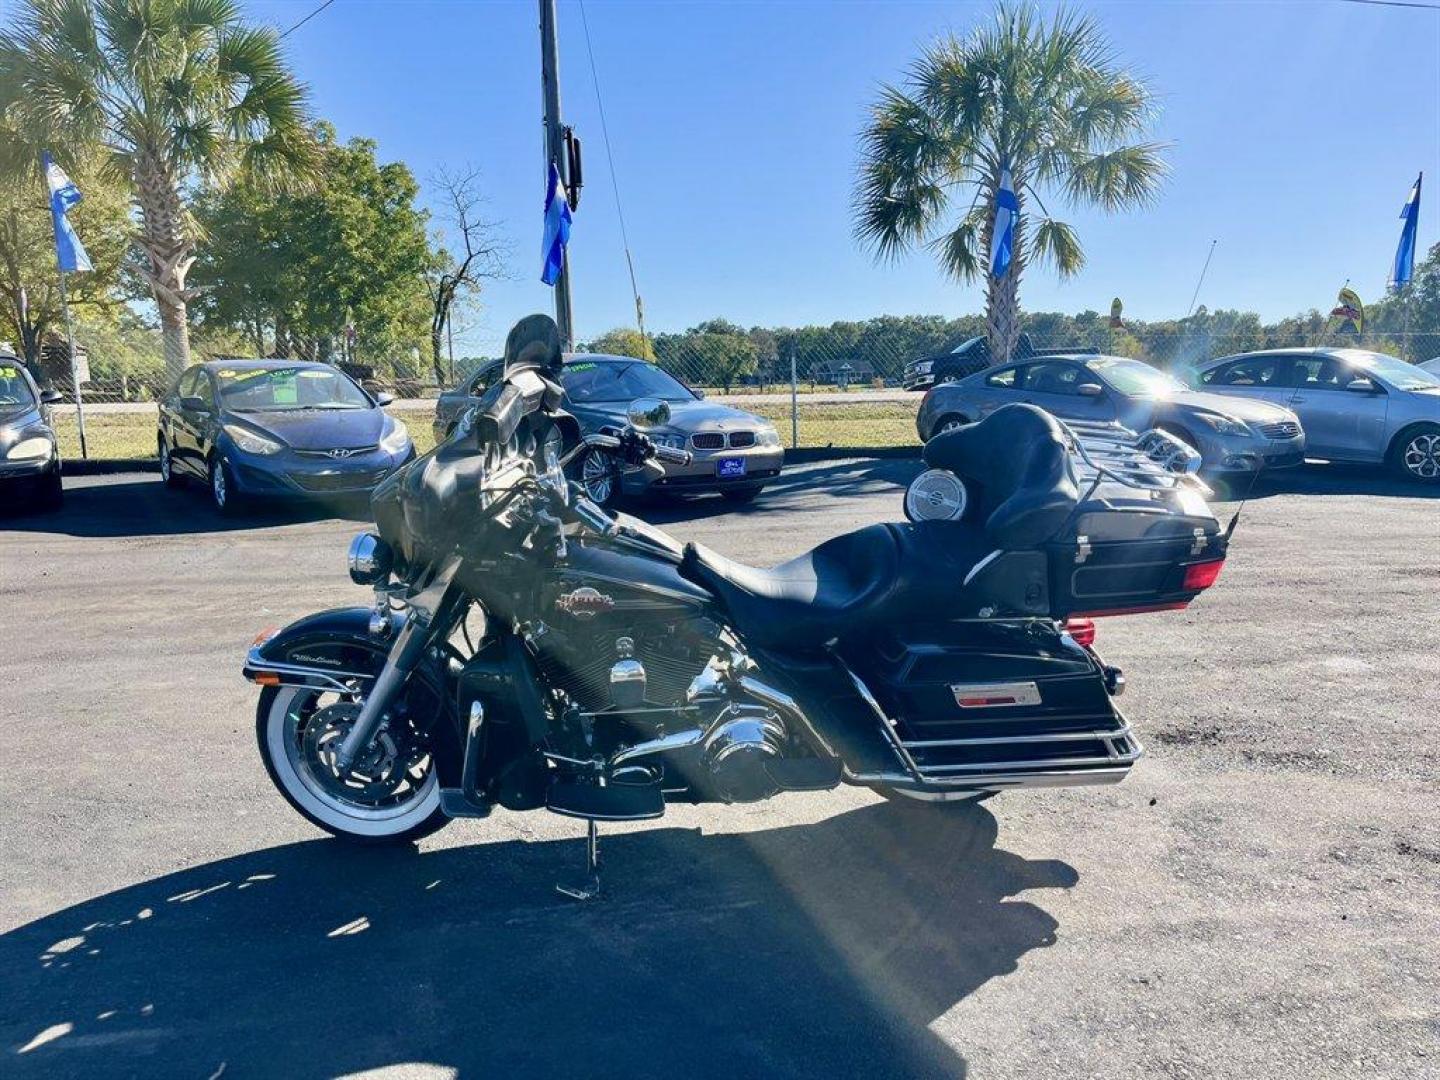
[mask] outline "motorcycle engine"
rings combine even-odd
[[[612,627],[575,625],[561,628],[549,627],[541,640],[538,662],[546,679],[586,712],[598,712],[612,706],[612,668],[621,660],[634,660],[643,668],[646,706],[653,708],[669,708],[684,705],[687,689],[717,649],[713,624],[703,620],[683,620],[644,626],[628,626],[622,634]]]

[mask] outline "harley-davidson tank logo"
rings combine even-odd
[[[592,618],[615,607],[615,602],[613,598],[591,587],[581,587],[558,597],[555,602],[558,609],[577,618],[585,619]]]

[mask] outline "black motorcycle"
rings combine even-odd
[[[928,443],[925,470],[905,492],[906,521],[865,526],[772,569],[751,568],[594,505],[568,477],[587,454],[604,454],[619,469],[688,461],[688,453],[652,443],[643,431],[666,421],[663,401],[634,402],[625,432],[584,437],[563,407],[558,333],[549,318],[533,315],[510,332],[503,379],[480,397],[449,440],[383,482],[372,501],[378,532],[358,535],[348,553],[352,580],[375,588],[373,605],[320,612],[256,639],[243,672],[263,689],[256,714],[260,749],[273,782],[300,813],[328,832],[357,841],[414,841],[456,818],[542,808],[589,821],[587,896],[596,889],[594,822],[659,818],[668,802],[743,802],[852,783],[919,804],[962,804],[1014,787],[1114,783],[1126,776],[1142,749],[1116,703],[1125,679],[1094,652],[1092,616],[1184,606],[1216,579],[1229,539],[1207,507],[1192,451],[1163,433],[1065,427],[1039,409],[1015,404]]]

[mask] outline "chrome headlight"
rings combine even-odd
[[[929,374],[933,371],[934,361],[925,361],[914,366],[913,371],[915,374],[922,375]]]
[[[775,427],[772,426],[760,429],[757,433],[757,445],[764,447],[779,447],[781,443],[780,435]]]
[[[353,582],[362,585],[374,584],[387,578],[393,566],[393,551],[378,535],[366,532],[356,535],[350,545],[348,555],[348,569]]]
[[[397,454],[403,452],[411,442],[406,425],[401,420],[392,418],[393,426],[389,432],[382,438],[379,445],[384,452],[391,454]]]
[[[684,449],[686,445],[686,440],[683,435],[673,434],[658,434],[650,436],[653,442],[659,445],[674,449]]]
[[[236,424],[224,424],[223,429],[238,449],[246,453],[264,456],[275,454],[284,448],[281,443],[261,435],[249,429]]]
[[[1217,414],[1200,412],[1196,414],[1197,418],[1211,427],[1219,434],[1230,436],[1248,436],[1252,434],[1251,429],[1242,421]]]
[[[12,446],[6,454],[7,460],[43,460],[50,457],[53,449],[49,439],[41,436],[24,439]]]

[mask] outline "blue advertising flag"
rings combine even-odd
[[[1019,204],[1013,189],[1011,172],[1008,167],[1002,170],[1000,187],[996,195],[996,211],[991,243],[990,264],[990,274],[996,278],[1003,277],[1011,262],[1015,220],[1018,214]]]
[[[1413,277],[1416,248],[1420,199],[1423,176],[1423,171],[1417,179],[1401,211],[1400,218],[1404,222],[1392,269],[1391,280],[1393,287],[1398,288],[1408,283]]]
[[[67,217],[68,211],[82,200],[82,195],[74,183],[46,150],[43,154],[43,167],[49,192],[53,220],[58,265],[61,272],[89,271],[93,269],[90,259]]]
[[[556,166],[553,160],[549,167],[548,187],[545,205],[542,253],[544,261],[541,280],[547,285],[553,286],[558,279],[565,261],[572,220],[572,213]]]

